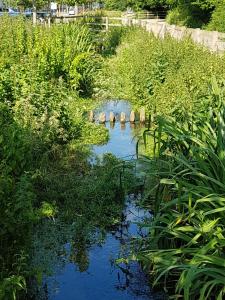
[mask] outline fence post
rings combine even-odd
[[[84,16],[85,12],[85,6],[86,5],[82,4],[82,13]]]
[[[123,125],[126,121],[126,114],[123,112],[122,111],[120,117],[120,121]]]
[[[130,18],[128,18],[128,26],[131,26],[132,24],[132,19]]]
[[[105,19],[106,24],[105,22],[106,30],[107,32],[109,29],[109,18],[107,16]]]

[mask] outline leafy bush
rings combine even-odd
[[[185,26],[195,28],[201,28],[204,23],[200,20],[199,16],[194,13],[193,12],[190,7],[183,5],[185,6],[179,6],[169,11],[168,16],[167,14],[166,21],[170,24],[175,24],[181,26]]]
[[[185,299],[223,299],[225,293],[224,286],[225,282],[223,277],[225,265],[224,248],[224,232],[225,228],[224,217],[224,193],[225,189],[224,182],[225,175],[224,170],[224,123],[225,114],[224,97],[224,82],[220,85],[214,78],[210,86],[211,92],[209,112],[195,112],[182,122],[175,118],[158,118],[156,128],[144,133],[150,135],[154,129],[156,131],[155,137],[159,155],[155,162],[156,166],[154,168],[155,184],[154,188],[146,186],[146,204],[152,205],[155,214],[151,221],[143,225],[149,227],[149,237],[142,244],[142,250],[137,256],[154,277],[154,284],[164,284],[169,291],[175,293],[174,297],[181,297]],[[171,280],[177,280],[175,288],[170,285]],[[152,169],[154,159],[149,161]]]
[[[113,28],[102,35],[101,40],[102,38],[101,48],[100,50],[102,55],[105,56],[115,55],[116,54],[116,50],[117,48],[120,44],[124,35],[126,34],[127,30],[127,28],[121,27],[117,28]]]
[[[33,224],[45,217],[53,217],[57,212],[57,204],[50,202],[48,198],[38,198],[35,188],[35,181],[43,165],[50,168],[58,158],[58,152],[66,154],[69,147],[82,143],[92,143],[99,132],[104,132],[102,139],[98,136],[98,141],[102,141],[107,135],[104,130],[97,130],[83,119],[83,115],[90,105],[90,102],[80,98],[91,96],[93,89],[96,70],[100,68],[101,60],[95,50],[92,41],[92,35],[85,26],[74,24],[59,26],[53,25],[50,29],[42,26],[33,27],[30,22],[20,18],[0,17],[0,24],[0,163],[0,253],[0,299],[22,299],[26,286],[27,279],[31,274],[28,264],[27,254],[29,250]],[[19,253],[23,253],[24,260],[18,260]],[[73,156],[75,151],[73,146]]]
[[[212,14],[211,19],[209,23],[206,28],[209,30],[213,30],[221,32],[225,32],[225,26],[224,15],[225,13],[224,2],[222,3],[220,3],[215,9]]]
[[[223,62],[223,58],[212,54],[208,51],[199,46],[194,45],[192,41],[186,39],[179,42],[167,36],[164,40],[158,39],[146,32],[139,29],[133,29],[124,36],[121,43],[117,49],[117,54],[106,61],[106,67],[105,72],[101,73],[99,80],[100,86],[99,88],[101,97],[115,97],[121,99],[127,99],[132,101],[135,106],[145,106],[151,114],[177,114],[184,115],[188,112],[196,110],[204,110],[207,105],[207,99],[201,101],[209,91],[209,82],[211,77],[215,74],[220,74],[222,77],[224,73]]]
[[[117,1],[113,0],[105,0],[104,3],[106,9],[111,10],[120,10],[122,11],[126,9],[129,4],[129,1],[125,0],[126,1],[122,0]]]

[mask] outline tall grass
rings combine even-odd
[[[174,295],[174,299],[182,298],[187,299],[223,299],[225,295],[225,257],[224,253],[225,249],[225,163],[225,118],[224,85],[220,86],[213,78],[211,86],[211,102],[209,106],[209,112],[201,113],[195,112],[181,122],[175,118],[170,117],[164,118],[158,116],[156,128],[156,143],[159,150],[158,155],[154,160],[155,171],[150,176],[151,180],[155,179],[155,186],[151,190],[146,186],[147,191],[145,200],[146,205],[151,204],[155,211],[154,218],[146,225],[149,229],[149,237],[142,244],[142,250],[136,257],[143,262],[144,266],[153,276],[155,285],[162,284]],[[152,161],[148,160],[152,167]],[[173,281],[177,282],[174,287]]]
[[[137,28],[133,28],[122,36],[122,40],[116,50],[116,54],[105,61],[106,68],[101,74],[99,81],[102,90],[101,93],[102,97],[125,99],[132,101],[133,105],[140,107],[144,105],[149,112],[164,115],[180,115],[184,117],[186,113],[191,113],[195,111],[205,110],[208,102],[207,96],[209,91],[210,81],[213,75],[218,79],[224,76],[224,57],[215,55],[200,46],[196,46],[191,40],[187,39],[180,41],[167,37],[163,40],[155,37],[147,32]]]

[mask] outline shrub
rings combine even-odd
[[[0,165],[0,258],[1,262],[0,277],[0,299],[24,299],[23,293],[26,288],[26,282],[31,270],[27,259],[17,262],[21,252],[26,259],[29,251],[33,224],[45,217],[53,217],[57,210],[57,206],[47,198],[39,199],[34,183],[42,167],[50,168],[59,157],[59,153],[67,154],[68,148],[80,143],[94,143],[99,132],[105,132],[103,139],[107,136],[106,132],[86,123],[83,115],[90,104],[80,97],[87,97],[92,95],[95,73],[100,66],[99,55],[95,52],[90,31],[84,26],[72,24],[47,28],[43,26],[32,26],[30,22],[20,18],[0,17]],[[77,164],[77,173],[81,172],[81,165]],[[98,135],[98,141],[103,141]],[[73,156],[75,151],[73,146]]]
[[[206,28],[209,30],[213,30],[221,32],[225,32],[225,21],[224,17],[225,13],[225,5],[224,0],[222,4],[221,2],[215,9],[212,14],[211,19],[209,23]]]
[[[205,104],[207,107],[207,100],[201,101],[202,97],[208,93],[208,85],[211,78],[214,74],[224,75],[223,58],[210,53],[210,52],[199,46],[194,45],[191,40],[185,39],[179,42],[169,37],[161,40],[142,30],[138,29],[133,29],[124,36],[121,43],[117,49],[117,54],[106,61],[106,66],[105,73],[102,73],[99,80],[102,97],[114,97],[131,100],[135,105],[140,106],[144,105],[152,114],[156,111],[160,114],[170,114],[177,113],[184,114],[191,111],[205,109]],[[107,74],[111,74],[110,78]]]
[[[179,6],[175,8],[171,10],[170,10],[167,16],[166,21],[170,24],[175,24],[181,26],[185,26],[189,27],[200,28],[203,24],[203,23],[193,12],[190,7],[186,6]]]

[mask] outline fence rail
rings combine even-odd
[[[108,30],[112,27],[129,26],[138,26],[143,28],[147,31],[153,33],[156,37],[164,38],[167,34],[176,39],[180,40],[186,37],[190,37],[196,44],[202,45],[214,52],[225,52],[225,33],[222,33],[214,31],[209,31],[198,29],[194,29],[167,24],[163,18],[151,18],[150,14],[147,18],[133,18],[130,14],[119,17],[104,17],[83,15],[73,16],[56,17],[55,20],[56,23],[65,22],[63,23],[74,22],[81,19],[87,24],[91,26],[96,27],[95,30]]]

